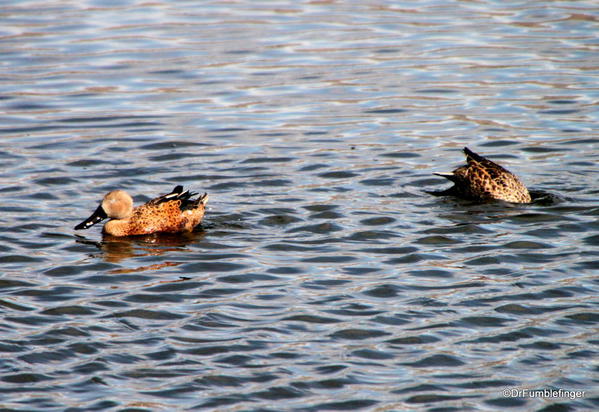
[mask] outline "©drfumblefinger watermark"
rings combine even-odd
[[[576,399],[585,397],[585,391],[581,391],[558,389],[529,389],[511,388],[507,388],[502,391],[503,397],[514,398],[554,398],[558,399],[561,398]]]

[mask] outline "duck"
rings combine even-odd
[[[103,226],[103,233],[117,237],[143,235],[158,233],[178,233],[191,232],[203,219],[208,198],[207,192],[194,199],[196,193],[192,193],[188,190],[183,191],[183,186],[177,185],[172,192],[155,198],[140,206],[134,208],[132,198],[125,190],[114,190],[106,194],[100,204],[92,215],[74,227],[75,230],[87,229],[107,218],[111,219]]]
[[[533,200],[527,188],[517,176],[498,164],[472,151],[467,147],[463,148],[466,158],[466,165],[460,167],[449,173],[433,173],[436,175],[445,177],[455,184],[447,190],[428,193],[441,196],[449,195],[479,202],[486,202],[496,200],[500,200],[513,203],[529,203]]]

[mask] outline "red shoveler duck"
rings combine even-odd
[[[455,185],[450,188],[443,191],[429,192],[436,195],[448,195],[455,196],[471,200],[483,202],[494,200],[501,200],[514,203],[530,203],[532,199],[528,190],[524,184],[513,174],[501,166],[477,154],[466,147],[463,149],[466,156],[466,165],[459,167],[450,173],[433,173],[436,175],[444,177],[452,181]]]
[[[155,233],[172,233],[191,232],[202,220],[209,195],[204,194],[192,199],[198,193],[191,193],[187,190],[183,192],[183,186],[178,185],[168,194],[155,198],[140,206],[134,208],[131,196],[123,190],[114,190],[105,195],[101,203],[91,216],[76,226],[75,230],[87,229],[106,218],[111,218],[104,226],[103,233],[114,236],[122,236],[145,235]]]

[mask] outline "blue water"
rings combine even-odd
[[[440,410],[585,411],[599,408],[597,385],[597,308],[599,247],[597,9],[593,2],[443,1],[401,2],[158,1],[148,2],[80,1],[16,1],[0,6],[0,112],[0,313],[0,406],[5,410],[35,411],[306,410]],[[211,195],[205,220],[193,234],[117,239],[102,236],[100,226],[82,232],[71,229],[94,211],[106,191],[126,189],[139,204],[180,185]],[[464,145],[504,165],[542,197],[530,205],[478,204],[426,194],[450,185],[432,172],[449,171],[462,163]],[[530,397],[523,390],[562,389],[561,396]]]

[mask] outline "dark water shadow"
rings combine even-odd
[[[567,201],[571,199],[569,199],[559,194],[555,193],[548,192],[543,190],[529,190],[532,200],[532,205],[547,206],[553,206]]]
[[[442,197],[453,200],[458,204],[466,206],[479,205],[501,205],[509,207],[523,207],[531,205],[546,206],[553,206],[564,202],[570,199],[558,194],[542,190],[529,190],[532,200],[532,202],[524,204],[514,203],[501,200],[475,201],[468,199],[464,199],[447,194],[447,190],[423,190],[426,194],[438,197]]]
[[[148,256],[159,256],[167,254],[173,251],[184,251],[191,244],[199,241],[207,234],[202,228],[198,228],[194,232],[177,234],[160,233],[140,236],[119,237],[103,234],[101,241],[94,241],[80,235],[76,235],[76,242],[94,246],[99,252],[99,254],[92,254],[96,257],[100,257],[105,261],[109,263],[118,263],[130,258]]]

